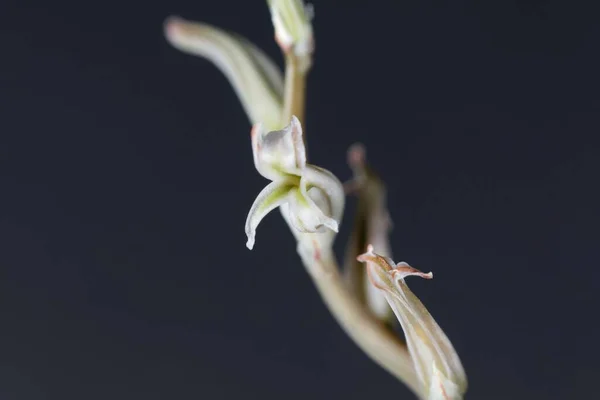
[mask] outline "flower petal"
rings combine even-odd
[[[460,399],[467,388],[467,382],[465,373],[459,358],[450,341],[425,307],[406,285],[404,278],[408,276],[418,276],[429,279],[433,277],[431,273],[427,274],[421,272],[405,263],[398,263],[395,267],[392,261],[375,253],[370,245],[368,252],[359,256],[359,261],[366,262],[370,278],[373,284],[382,290],[388,302],[402,326],[410,353],[418,376],[428,399]],[[448,397],[430,397],[439,392]]]
[[[451,400],[462,399],[462,392],[460,387],[450,380],[436,367],[435,362],[432,365],[432,377],[431,386],[430,386],[427,400]]]
[[[341,220],[343,213],[345,201],[345,197],[342,184],[333,173],[325,169],[312,165],[307,165],[302,173],[302,177],[300,181],[300,189],[305,196],[311,188],[315,187],[321,190],[324,194],[327,201],[327,207],[320,207],[323,212],[339,224]]]
[[[261,124],[255,125],[252,132],[252,141],[253,155],[255,166],[259,173],[268,179],[277,180],[288,175],[301,175],[306,165],[306,158],[305,149],[302,137],[302,128],[298,119],[293,115],[290,124],[281,130],[266,132]]]
[[[280,128],[283,103],[283,78],[280,70],[261,50],[245,39],[204,23],[192,22],[176,17],[170,17],[165,22],[165,34],[170,43],[179,50],[206,58],[215,64],[226,76],[234,88],[252,124],[263,123],[269,130]]]
[[[273,182],[268,185],[259,193],[250,210],[245,225],[245,231],[248,239],[247,242],[247,247],[252,250],[255,240],[255,232],[257,227],[261,221],[268,213],[282,204],[288,201],[290,191],[298,184],[291,181],[282,181],[280,182]]]
[[[317,206],[315,200],[322,204],[326,200],[325,195],[320,189],[314,187],[305,193],[297,189],[292,192],[290,196],[289,207],[290,220],[296,229],[301,232],[310,233],[324,233],[323,226],[335,232],[338,230],[338,222],[334,219],[324,214],[321,208]]]

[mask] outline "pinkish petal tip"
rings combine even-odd
[[[171,38],[179,34],[183,23],[186,21],[178,16],[170,16],[163,22],[163,27],[165,34],[166,38]]]
[[[391,272],[392,276],[395,277],[398,275],[400,276],[398,277],[403,279],[408,276],[418,276],[425,279],[433,279],[433,273],[431,272],[425,273],[417,269],[412,267],[404,262],[399,262]]]
[[[354,143],[349,149],[347,155],[347,161],[350,167],[354,168],[359,167],[363,167],[365,163],[366,159],[366,150],[364,146],[360,143]]]

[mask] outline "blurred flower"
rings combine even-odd
[[[226,76],[235,90],[252,124],[262,123],[269,130],[279,129],[288,121],[282,122],[281,118],[283,107],[284,85],[282,73],[275,63],[270,59],[257,47],[242,37],[227,32],[207,24],[188,21],[178,17],[170,17],[165,22],[165,35],[169,42],[175,47],[184,52],[206,58],[215,64]]]
[[[261,175],[272,181],[257,197],[249,212],[245,228],[248,239],[246,247],[253,249],[256,228],[262,219],[272,210],[280,206],[284,209],[284,216],[297,231],[304,233],[325,233],[327,228],[336,233],[343,210],[344,196],[342,186],[335,176],[328,171],[306,163],[305,149],[302,137],[302,128],[298,119],[294,115],[289,125],[284,130],[265,132],[260,125],[255,125],[252,132],[252,144],[255,167]]]
[[[300,0],[267,0],[270,8],[273,25],[275,29],[275,39],[285,53],[290,51],[299,57],[310,56],[314,48],[313,33],[311,22],[313,11],[312,7],[307,6]]]
[[[345,277],[354,295],[380,320],[389,323],[395,321],[394,315],[382,292],[370,283],[367,277],[367,271],[361,263],[357,260],[357,256],[370,244],[377,248],[380,254],[391,257],[391,250],[388,235],[392,225],[386,202],[387,191],[384,183],[366,161],[366,150],[362,144],[354,144],[348,151],[348,163],[354,174],[354,178],[344,184],[346,194],[354,194],[358,199],[356,215],[353,222],[353,230],[347,246],[344,267]]]
[[[386,299],[392,308],[404,331],[409,352],[422,387],[423,398],[429,400],[456,400],[461,399],[467,387],[467,379],[459,358],[450,341],[424,306],[410,290],[404,280],[408,276],[417,276],[428,279],[433,279],[432,273],[425,274],[403,262],[396,264],[390,259],[373,252],[373,247],[369,246],[367,252],[359,256],[358,260],[367,264],[367,271],[372,284],[383,292]]]

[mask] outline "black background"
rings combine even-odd
[[[253,169],[247,118],[226,79],[209,62],[175,51],[162,37],[162,21],[170,14],[205,21],[245,35],[282,63],[264,1],[167,1],[31,2],[3,0],[0,13],[0,399],[319,399],[412,398],[408,390],[363,355],[328,314],[296,255],[294,241],[280,217],[274,213],[259,227],[255,251],[245,249],[244,218],[255,196],[267,182]],[[367,145],[371,161],[388,184],[395,258],[436,275],[434,281],[408,280],[449,336],[460,354],[470,379],[470,399],[567,399],[597,397],[598,354],[598,203],[600,92],[597,14],[591,4],[561,1],[402,1],[315,1],[316,62],[310,76],[306,127],[311,162],[329,169],[343,180],[351,176],[344,159],[347,146],[359,140]],[[340,252],[351,228],[346,217],[336,248]]]

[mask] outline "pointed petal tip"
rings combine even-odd
[[[248,235],[248,238],[246,243],[246,247],[250,250],[252,250],[254,246],[255,242],[255,240],[253,236]]]
[[[292,115],[290,125],[294,126],[298,126],[301,130],[301,124],[299,120],[296,115]]]
[[[261,122],[257,122],[253,124],[251,130],[251,139],[254,140],[258,139],[258,135],[262,130],[262,124]]]
[[[255,241],[256,231],[260,223],[270,212],[288,201],[290,189],[293,187],[289,182],[283,181],[281,182],[272,182],[269,184],[260,192],[252,205],[247,217],[244,229],[248,239],[247,244],[248,249],[252,249]]]
[[[339,229],[339,226],[336,220],[332,219],[328,219],[324,224],[326,227],[335,232],[338,233]]]
[[[425,273],[411,266],[405,262],[399,262],[392,271],[390,271],[393,277],[397,277],[403,279],[409,276],[417,276],[426,279],[433,279],[433,273],[431,272]]]
[[[356,259],[361,262],[365,262],[369,261],[369,259],[375,256],[373,247],[370,243],[367,247],[367,251],[365,253],[358,255]]]

